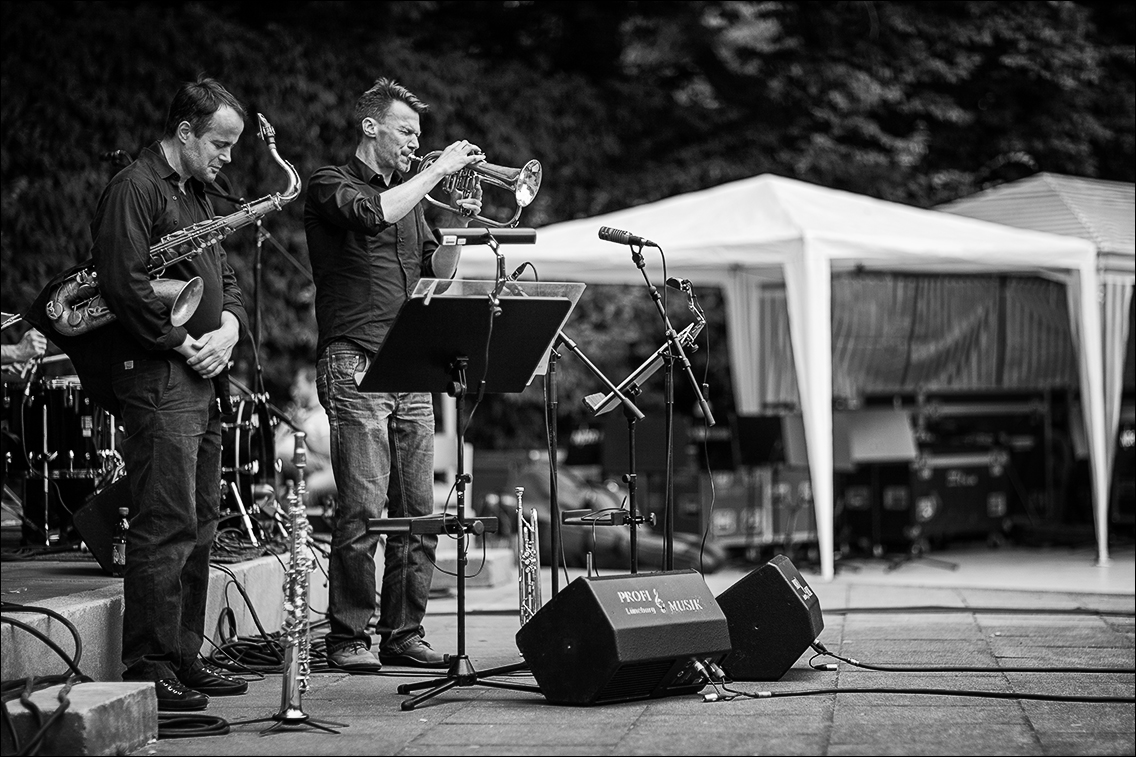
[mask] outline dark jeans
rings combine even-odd
[[[359,393],[354,376],[365,369],[367,358],[360,348],[346,342],[333,342],[317,363],[317,389],[330,421],[332,466],[338,494],[329,568],[329,629],[325,645],[330,652],[356,640],[371,646],[366,626],[376,608],[375,553],[380,536],[367,532],[368,519],[380,517],[385,508],[390,518],[430,515],[433,511],[433,464],[434,422],[432,398],[429,393]],[[424,633],[421,623],[425,615],[437,542],[436,535],[395,534],[387,537],[378,624],[381,652],[400,653]]]
[[[122,650],[125,680],[156,681],[189,669],[197,658],[202,644],[208,586],[210,552],[219,517],[221,469],[220,417],[212,382],[204,379],[179,359],[146,359],[113,366],[113,389],[121,405],[126,435],[121,444],[134,509],[127,541]]]

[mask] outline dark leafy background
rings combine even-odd
[[[460,137],[484,146],[491,162],[512,167],[538,157],[545,169],[544,187],[521,221],[532,227],[601,213],[768,172],[926,208],[1037,171],[1134,181],[1134,17],[1130,3],[1082,2],[549,2],[29,2],[1,4],[3,60],[0,84],[0,246],[4,311],[21,311],[52,274],[88,256],[88,227],[99,192],[115,169],[99,156],[119,148],[133,155],[158,136],[170,96],[181,81],[211,74],[274,124],[280,152],[306,177],[319,165],[344,161],[355,145],[349,114],[357,96],[379,75],[394,76],[434,106],[424,121],[424,149],[438,149]],[[258,362],[268,391],[281,402],[295,364],[314,360],[315,326],[301,218],[302,198],[264,220],[269,235],[258,253],[254,231],[237,232],[226,244],[249,300],[259,312],[260,349],[241,345],[236,373],[250,384]],[[591,286],[570,321],[571,336],[602,370],[617,381],[657,347],[663,335],[653,303],[642,288]],[[482,448],[543,445],[540,381],[523,394],[489,397],[478,410],[468,438]],[[699,292],[709,318],[709,347],[691,356],[698,377],[706,376],[716,408],[732,406],[720,294]],[[250,200],[283,188],[284,176],[249,129],[227,173],[237,193]],[[578,362],[566,355],[559,376],[561,434],[585,419],[578,399],[600,387]],[[686,382],[676,380],[676,408],[685,413],[695,404]],[[640,399],[646,409],[662,404],[661,390]],[[672,303],[676,324],[689,322],[684,309]]]

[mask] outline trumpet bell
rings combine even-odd
[[[520,170],[515,184],[515,196],[518,207],[527,207],[535,198],[540,188],[542,177],[542,166],[536,159],[528,161]]]

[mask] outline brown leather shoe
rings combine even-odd
[[[424,639],[419,638],[411,642],[409,646],[400,652],[396,653],[380,651],[380,660],[385,664],[396,666],[426,668],[445,668],[449,666],[449,655],[438,652],[431,647]]]
[[[379,671],[382,667],[381,663],[363,642],[355,641],[330,652],[327,657],[331,667],[337,667],[345,670],[366,671]]]

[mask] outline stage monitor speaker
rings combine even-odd
[[[576,579],[541,608],[516,634],[517,645],[546,699],[556,704],[591,705],[696,693],[707,684],[703,666],[709,663],[719,664],[731,648],[727,621],[702,577],[691,570]]]
[[[112,539],[114,527],[118,520],[118,508],[127,507],[133,516],[134,510],[126,476],[121,476],[115,481],[90,497],[84,505],[73,514],[73,524],[76,530],[104,571],[113,575],[112,554]]]
[[[733,649],[721,665],[732,680],[763,681],[780,679],[818,637],[823,629],[823,620],[818,598],[789,559],[783,555],[777,555],[766,564],[750,573],[717,597],[718,604],[727,619]]]

